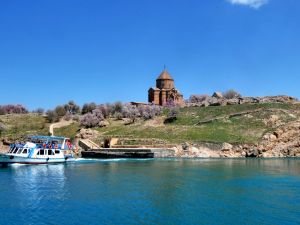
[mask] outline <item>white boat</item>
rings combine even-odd
[[[73,152],[73,147],[69,138],[52,136],[31,136],[26,143],[22,144],[14,144],[10,146],[9,152],[4,154],[0,154],[0,164],[5,165],[17,163],[20,164],[38,164],[61,163],[69,162],[75,160]]]

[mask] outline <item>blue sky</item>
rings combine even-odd
[[[43,107],[47,109],[66,102],[71,99],[80,104],[93,101],[99,103],[122,101],[147,101],[147,89],[155,84],[155,80],[165,64],[175,80],[177,88],[188,98],[192,94],[211,94],[215,91],[222,91],[233,88],[248,96],[255,96],[285,94],[300,97],[300,4],[299,0],[167,0],[112,0],[108,1],[98,0],[59,0],[43,1],[39,0],[17,1],[2,0],[0,4],[0,104],[21,103],[32,109]]]

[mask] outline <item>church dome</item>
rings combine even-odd
[[[158,80],[173,80],[173,79],[167,70],[164,70],[159,76],[157,79]]]

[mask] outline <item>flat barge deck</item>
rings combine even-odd
[[[82,151],[81,154],[83,158],[101,158],[105,159],[118,158],[155,158],[170,157],[174,157],[175,152],[173,149],[151,148],[102,148],[100,149],[93,149],[85,151]]]

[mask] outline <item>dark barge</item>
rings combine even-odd
[[[91,149],[86,151],[82,151],[80,155],[84,158],[100,158],[104,159],[121,158],[151,158],[170,157],[174,157],[174,150],[172,149],[166,149],[146,148],[103,148],[99,149]]]

